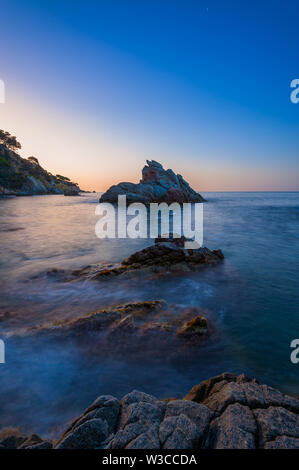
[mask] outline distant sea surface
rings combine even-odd
[[[215,268],[208,268],[195,275],[186,275],[158,282],[124,284],[120,281],[117,287],[109,290],[109,283],[84,282],[74,283],[57,282],[45,274],[52,268],[74,269],[97,262],[116,262],[152,243],[148,240],[98,240],[95,235],[95,209],[99,194],[84,194],[78,197],[50,196],[23,197],[0,200],[0,291],[0,338],[6,338],[6,364],[0,364],[1,387],[0,392],[0,426],[18,426],[25,431],[39,432],[43,435],[57,435],[60,427],[80,413],[100,394],[110,394],[120,397],[135,388],[160,397],[184,396],[192,386],[209,377],[227,371],[247,374],[290,394],[299,395],[299,365],[290,363],[291,341],[299,336],[298,298],[299,294],[299,192],[271,193],[220,192],[202,194],[209,201],[204,204],[204,245],[212,249],[221,248],[225,256],[225,261]],[[75,350],[51,349],[47,344],[37,349],[33,340],[30,348],[20,349],[10,342],[10,334],[27,327],[82,315],[105,306],[127,301],[161,299],[183,306],[198,306],[213,312],[218,334],[214,343],[200,349],[188,363],[166,364],[163,357],[150,368],[142,362],[142,350],[133,365],[124,360],[99,359],[92,362]]]

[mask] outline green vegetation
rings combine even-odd
[[[35,194],[39,192],[55,193],[58,188],[64,193],[72,188],[73,184],[69,178],[58,174],[55,176],[43,169],[36,157],[31,156],[26,159],[17,154],[15,150],[21,148],[21,144],[16,139],[16,137],[12,136],[6,131],[0,130],[0,179],[1,195],[3,189],[16,193],[27,194]],[[37,180],[42,183],[45,188],[39,188],[30,177],[33,177]]]
[[[34,172],[30,172],[29,175],[30,176],[31,176],[43,182],[43,179],[40,173],[36,172],[32,171]]]
[[[0,177],[0,185],[4,187],[4,188],[15,189],[21,189],[22,185],[25,183],[27,178],[25,174],[21,172],[15,172],[10,171],[10,168],[7,168],[7,171],[3,171],[3,167],[1,168]]]
[[[8,167],[12,166],[11,165],[4,157],[0,156],[0,165],[6,165]]]
[[[30,161],[32,163],[39,165],[39,162],[37,158],[32,156],[30,156],[29,158],[28,156],[28,161]]]
[[[55,175],[57,179],[61,180],[62,181],[70,181],[70,179],[64,176],[58,174],[56,175]]]
[[[9,132],[2,130],[0,130],[0,143],[4,145],[11,150],[16,151],[14,150],[21,149],[21,144],[17,141],[16,137],[11,135]]]

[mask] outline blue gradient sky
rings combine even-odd
[[[35,155],[50,172],[64,174],[79,182],[86,189],[104,190],[111,184],[124,180],[138,181],[145,158],[153,158],[183,174],[198,190],[298,190],[299,120],[299,106],[290,102],[290,81],[299,77],[299,2],[265,1],[195,1],[141,0],[63,1],[1,0],[1,60],[0,77],[6,83],[6,105],[0,105],[0,127],[17,135],[23,145],[22,156]]]

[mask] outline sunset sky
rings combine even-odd
[[[36,156],[43,167],[52,172],[68,176],[84,189],[101,191],[120,181],[138,181],[146,159],[154,159],[184,176],[195,189],[203,191],[226,190],[298,190],[299,122],[299,106],[290,102],[290,82],[299,76],[299,54],[298,1],[261,1],[258,7],[246,1],[104,0],[66,1],[1,0],[0,59],[0,77],[6,84],[6,104],[0,104],[0,127],[16,135],[22,144],[21,156]]]

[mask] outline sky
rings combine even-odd
[[[68,176],[86,190],[104,191],[111,185],[123,181],[138,182],[146,159],[154,159],[184,176],[197,191],[286,191],[299,190],[299,138],[299,105],[290,101],[290,82],[299,76],[299,52],[298,1],[256,1],[96,0],[42,0],[1,0],[0,59],[0,79],[5,82],[6,96],[5,104],[0,104],[0,127],[17,136],[22,145],[22,157],[35,156],[48,171]]]

